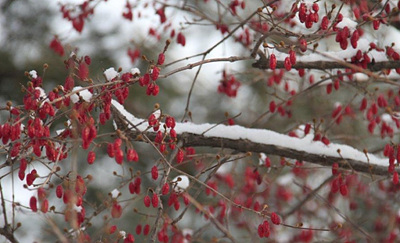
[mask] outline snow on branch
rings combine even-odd
[[[332,61],[312,61],[308,62],[296,62],[296,64],[291,67],[297,69],[315,69],[322,70],[339,69],[343,69],[351,67],[355,63],[345,62],[347,63],[342,62]],[[400,68],[400,61],[382,61],[380,62],[373,62],[367,64],[367,68],[371,71],[381,71],[385,69],[395,69]],[[262,69],[269,69],[269,63],[267,59],[260,59],[251,65],[255,68]],[[277,69],[285,69],[284,61],[277,61],[276,66]]]
[[[209,124],[177,123],[175,129],[177,134],[178,140],[182,142],[184,147],[193,146],[193,147],[200,146],[227,148],[242,152],[246,152],[265,153],[269,155],[275,155],[330,167],[333,163],[338,162],[342,168],[370,174],[383,175],[387,175],[388,160],[384,158],[380,158],[372,154],[365,153],[347,145],[330,143],[328,146],[318,141],[314,142],[312,134],[302,138],[297,138],[264,129],[260,129],[246,128],[238,125],[230,126],[219,124]],[[125,132],[132,139],[136,139],[137,135],[144,133],[151,139],[155,139],[156,133],[148,129],[148,124],[146,120],[137,118],[125,110],[123,106],[113,99],[112,104],[112,110],[115,124],[115,128]]]

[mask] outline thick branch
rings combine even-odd
[[[326,146],[319,142],[312,142],[302,139],[294,138],[268,130],[244,128],[243,127],[206,124],[199,125],[182,123],[177,123],[176,129],[178,140],[182,142],[184,147],[191,147],[201,146],[210,147],[227,148],[242,152],[248,152],[265,153],[269,155],[275,155],[330,167],[333,163],[337,162],[345,169],[349,169],[369,174],[382,175],[388,175],[388,170],[385,159],[378,158],[371,154],[365,154],[346,145],[334,144]],[[151,131],[144,131],[148,125],[145,120],[134,118],[130,113],[126,112],[120,104],[113,100],[113,105],[112,109],[117,128],[123,131],[132,139],[136,139],[142,130],[150,139],[154,139],[157,134]],[[239,135],[243,138],[230,138],[224,132],[229,133],[236,132],[245,135]],[[133,124],[138,124],[136,129],[132,129],[125,120],[128,119]],[[256,139],[244,139],[246,136],[251,138],[256,137]],[[268,142],[259,142],[264,140]]]
[[[2,228],[0,228],[0,235],[3,235],[8,240],[13,243],[18,243],[18,240],[15,238],[13,233],[11,232],[10,227],[11,226],[7,225]]]
[[[334,69],[343,69],[348,68],[352,65],[354,65],[357,63],[342,63],[334,61],[315,61],[311,62],[296,62],[296,64],[291,67],[297,69],[317,69],[321,70]],[[368,63],[367,68],[371,71],[380,71],[384,69],[393,69],[400,68],[400,61],[384,61],[380,62]],[[268,59],[261,59],[251,65],[255,68],[262,69],[269,69],[269,63]],[[277,61],[276,69],[284,69],[285,67],[283,61]]]

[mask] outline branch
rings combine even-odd
[[[8,240],[13,243],[18,243],[18,241],[14,236],[14,234],[10,231],[10,227],[11,226],[7,225],[2,228],[0,228],[0,235],[2,235]]]
[[[309,135],[303,138],[296,138],[264,129],[255,129],[238,126],[231,126],[208,124],[177,123],[175,129],[179,141],[182,142],[184,147],[199,146],[227,148],[242,152],[248,152],[265,153],[269,155],[275,155],[330,167],[333,163],[337,162],[345,169],[349,169],[365,173],[379,175],[388,175],[388,160],[384,158],[379,158],[372,154],[365,153],[346,145],[332,143],[327,146],[318,141],[312,141],[313,136]],[[156,133],[151,131],[147,131],[148,127],[146,120],[136,118],[128,112],[118,102],[113,100],[112,107],[116,128],[125,131],[131,139],[135,139],[140,133],[144,133],[151,139],[155,139]],[[135,129],[125,121],[135,124]],[[163,127],[162,123],[159,127]]]
[[[315,61],[311,62],[296,62],[296,64],[291,67],[297,69],[317,69],[321,70],[334,69],[341,69],[350,68],[348,67],[356,64],[349,62],[344,63],[340,63],[335,61]],[[400,61],[383,61],[381,62],[373,62],[368,64],[367,67],[370,71],[381,71],[385,69],[393,69],[400,68]],[[262,69],[269,69],[269,59],[261,59],[251,65],[255,68]],[[284,61],[277,61],[276,69],[285,69]]]
[[[162,75],[159,75],[159,78],[165,78],[174,74],[185,70],[189,70],[197,66],[199,66],[205,64],[216,62],[233,62],[237,61],[253,59],[252,57],[240,56],[230,56],[232,57],[218,58],[214,58],[202,60],[194,63],[189,64],[185,66],[178,68],[167,73]]]

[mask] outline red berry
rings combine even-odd
[[[284,61],[284,65],[286,70],[289,71],[291,70],[292,66],[291,62],[289,57],[286,57]]]
[[[114,151],[113,144],[109,143],[107,145],[107,153],[109,157],[113,158],[115,155]]]
[[[49,205],[48,199],[44,199],[41,204],[41,210],[43,213],[47,213]]]
[[[183,162],[184,156],[184,154],[182,150],[180,149],[179,148],[176,158],[177,163],[179,163]]]
[[[62,198],[63,194],[63,189],[62,185],[58,185],[56,188],[56,195],[58,198]]]
[[[340,192],[342,196],[347,196],[348,194],[348,189],[346,184],[342,184],[340,187]]]
[[[280,217],[274,212],[272,213],[271,214],[271,222],[276,225],[280,225],[281,221]]]
[[[399,182],[399,176],[396,170],[393,174],[393,178],[392,181],[394,185],[397,185]]]
[[[367,99],[364,97],[362,100],[359,110],[362,111],[366,109],[367,105]]]
[[[78,68],[78,75],[81,80],[85,80],[87,79],[89,74],[89,70],[86,64],[87,63],[82,62],[82,64],[81,62]]]
[[[307,50],[307,41],[305,39],[301,39],[299,40],[300,44],[300,49],[303,53],[304,52]]]
[[[155,193],[154,192],[152,199],[152,205],[155,209],[158,205],[159,201],[158,195]]]
[[[271,101],[269,104],[269,111],[272,113],[274,113],[276,109],[276,105],[274,101]]]
[[[263,224],[260,224],[258,227],[258,231],[257,229],[258,235],[261,239],[262,238],[264,237],[264,229]]]
[[[332,175],[334,175],[338,174],[338,171],[339,167],[338,163],[333,163],[332,168]]]
[[[137,162],[139,159],[138,155],[135,149],[131,148],[133,149],[128,149],[127,154],[127,160],[129,161],[133,161]]]
[[[328,17],[326,16],[325,15],[322,19],[321,24],[321,29],[323,30],[327,30],[329,25],[329,21],[330,22]]]
[[[111,216],[114,218],[120,218],[122,214],[122,209],[121,205],[117,204],[119,203],[114,203],[111,209]]]
[[[111,234],[112,234],[117,230],[117,226],[115,225],[112,226],[108,229],[108,233]]]
[[[269,63],[270,69],[274,70],[276,67],[277,62],[276,60],[276,56],[273,54],[270,55]]]
[[[290,50],[289,52],[290,62],[293,66],[294,65],[296,64],[296,54],[294,50]]]
[[[36,197],[32,196],[30,199],[30,200],[29,204],[32,211],[35,212],[37,211],[37,201]]]
[[[375,19],[374,21],[373,19],[373,26],[374,30],[378,30],[380,26],[380,20],[379,19]]]
[[[151,170],[152,179],[155,180],[157,180],[158,176],[158,170],[157,166],[153,166]]]
[[[313,3],[312,8],[314,12],[318,12],[319,10],[319,5],[317,3]]]
[[[167,118],[166,116],[165,123],[168,128],[172,128],[172,130],[175,126],[176,125],[175,120],[173,117],[168,116]]]
[[[327,137],[323,136],[321,139],[321,140],[325,145],[329,145],[330,143],[329,139]]]
[[[170,187],[168,183],[165,183],[163,186],[161,191],[162,195],[167,195],[169,193]]]
[[[164,53],[160,53],[158,57],[157,65],[162,65],[163,64],[165,60],[165,56]]]
[[[95,160],[95,156],[96,156],[94,152],[95,151],[91,151],[88,153],[87,160],[88,164],[93,164]]]
[[[122,164],[124,156],[122,149],[119,149],[115,151],[115,160],[117,163],[118,164]]]
[[[150,230],[150,226],[151,225],[147,224],[144,226],[143,233],[145,236],[149,234]]]
[[[142,231],[142,225],[140,224],[139,223],[136,227],[135,231],[137,235],[140,235]]]
[[[180,32],[179,34],[178,32],[177,39],[177,43],[183,45],[181,46],[185,46],[186,42],[185,36]]]
[[[270,226],[268,222],[268,221],[265,220],[262,225],[263,225],[264,231],[264,237],[269,237],[270,233]]]
[[[151,201],[150,196],[146,195],[144,198],[144,204],[146,207],[150,207]]]
[[[154,67],[152,70],[151,78],[153,81],[157,80],[160,72],[160,69],[158,67]]]
[[[354,49],[357,48],[357,43],[359,39],[360,35],[359,37],[359,31],[357,30],[355,30],[352,35],[350,40],[351,42],[351,44]]]

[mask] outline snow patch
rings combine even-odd
[[[103,73],[108,81],[110,81],[116,77],[118,77],[119,73],[112,67],[107,69],[103,72]]]
[[[79,101],[79,100],[81,96],[83,100],[87,102],[91,102],[90,101],[92,97],[92,93],[90,93],[87,89],[80,86],[77,86],[72,89],[72,92],[77,92],[77,94],[75,94],[71,95],[70,100],[74,103],[80,102]],[[79,93],[79,97],[78,95]]]
[[[388,165],[387,159],[378,157],[368,153],[368,157],[361,151],[347,145],[333,143],[326,145],[318,141],[313,141],[313,135],[309,134],[303,138],[297,138],[282,134],[266,129],[260,129],[246,128],[238,125],[228,126],[220,124],[219,125],[206,123],[202,124],[195,124],[187,122],[189,123],[177,123],[175,128],[176,134],[188,133],[200,135],[207,137],[215,137],[236,140],[247,140],[254,143],[258,143],[268,145],[272,145],[298,151],[303,151],[310,154],[314,154],[324,156],[337,157],[339,160],[344,159],[349,159],[359,161],[366,163],[384,166]],[[144,119],[140,119],[135,117],[124,109],[124,107],[116,101],[112,100],[114,107],[133,124],[135,125],[135,129],[142,131],[147,130],[147,123]],[[164,126],[160,123],[160,127]],[[340,154],[336,152],[340,150]],[[134,127],[128,126],[132,129]],[[116,127],[115,121],[114,126]]]

